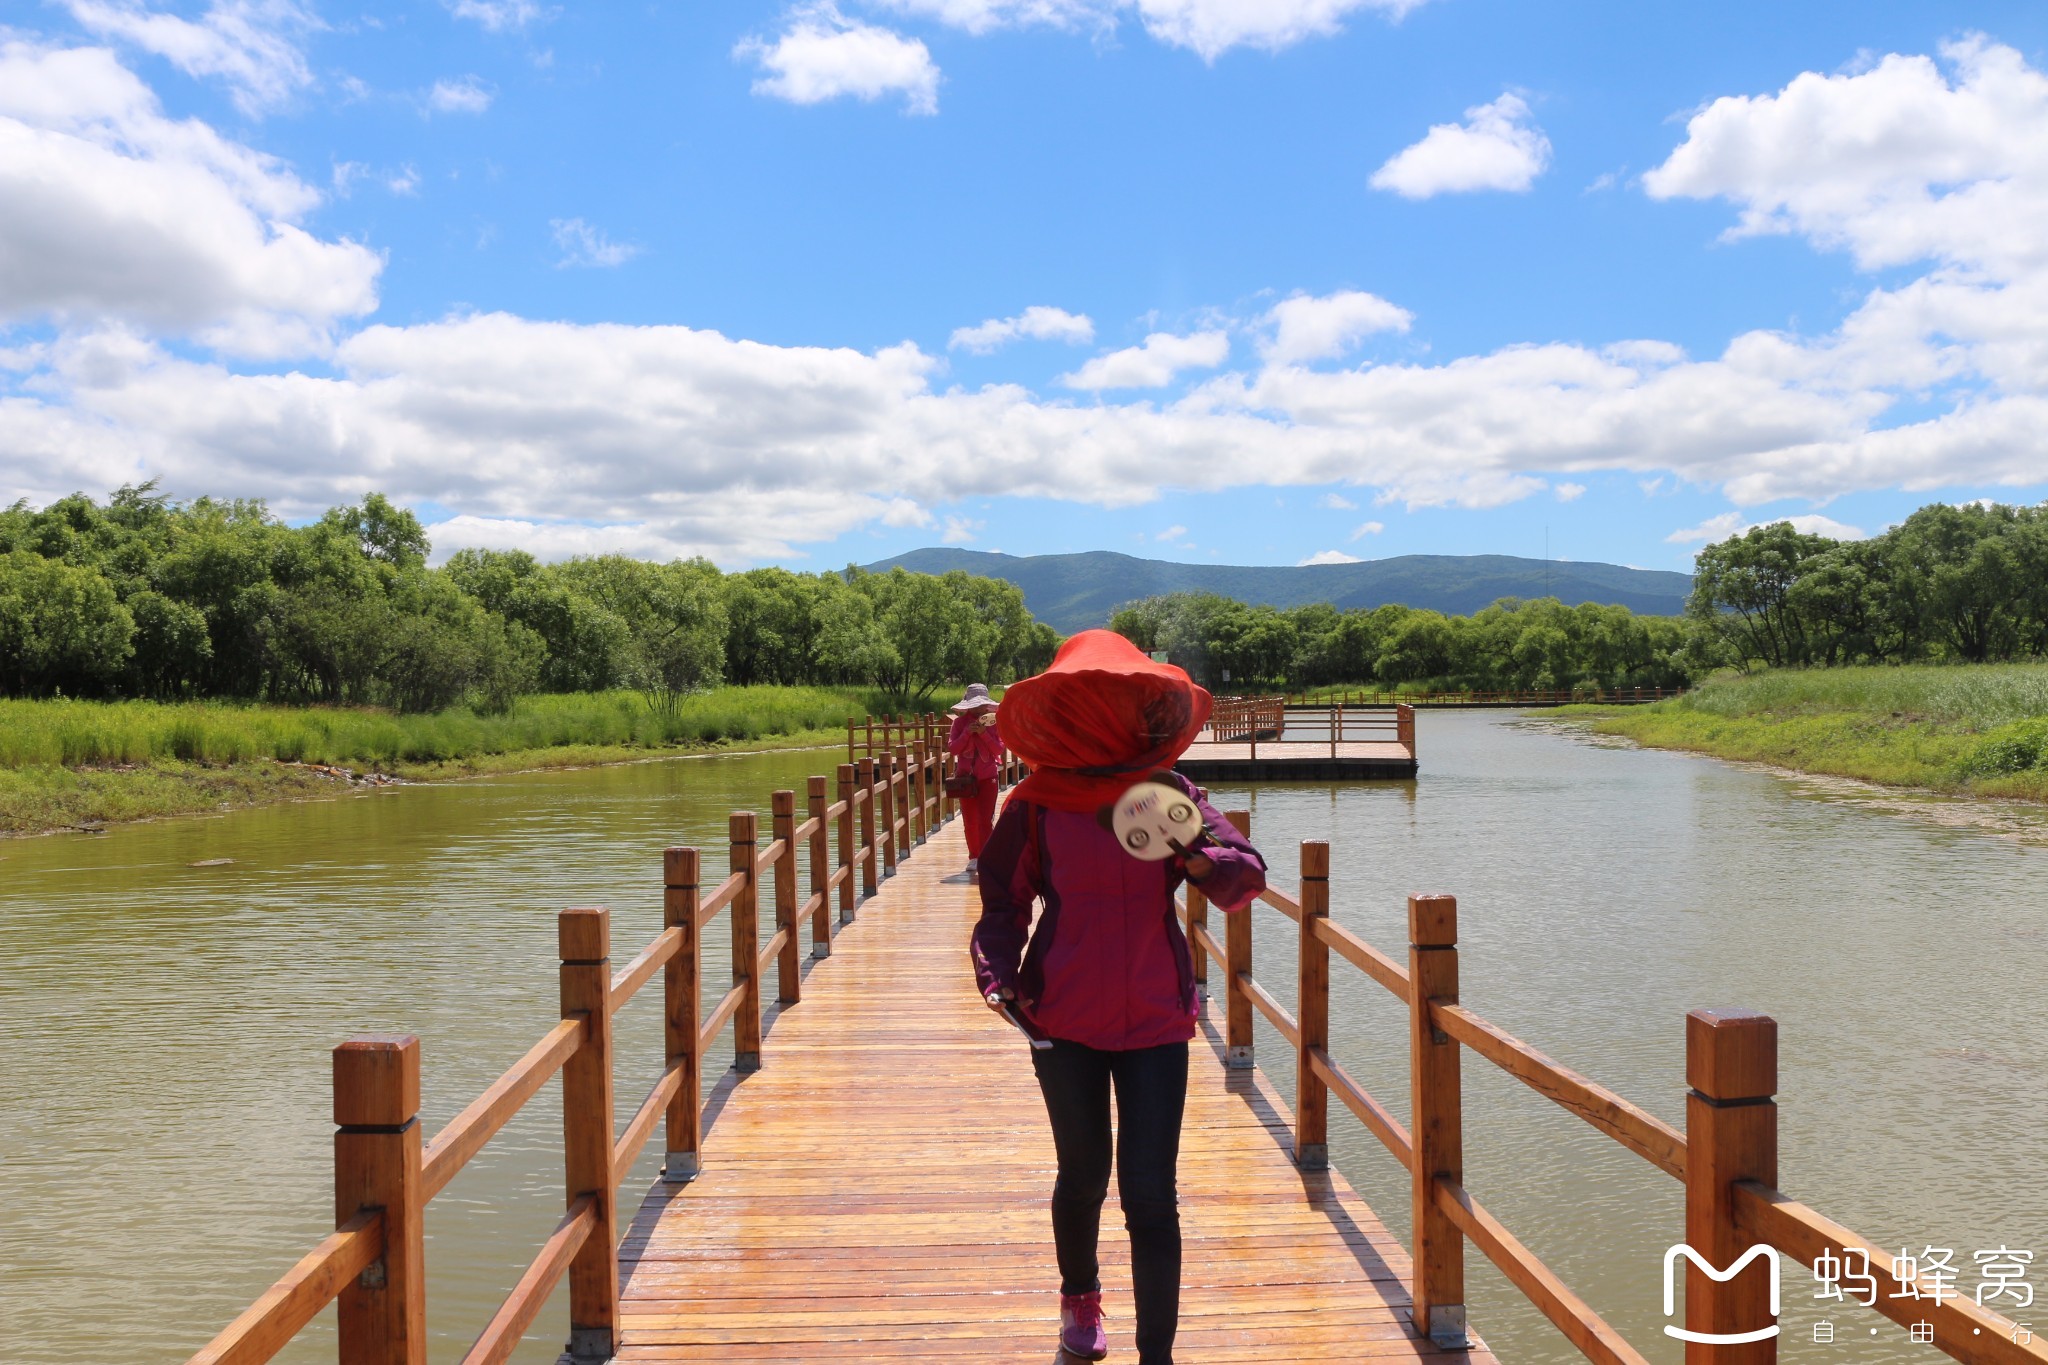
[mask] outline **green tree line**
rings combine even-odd
[[[795,573],[775,567],[725,575],[703,558],[656,564],[611,554],[544,564],[522,551],[463,550],[437,568],[418,517],[379,494],[292,527],[252,500],[173,502],[146,485],[120,489],[104,505],[80,493],[34,510],[24,500],[0,513],[0,696],[228,698],[286,703],[369,704],[417,713],[465,703],[498,714],[524,693],[639,689],[657,712],[672,713],[685,695],[723,682],[876,686],[915,704],[949,681],[1003,681],[1044,667],[1059,637],[1031,617],[1016,586],[963,573]]]
[[[1782,521],[1709,546],[1698,555],[1688,613],[1712,639],[1712,653],[1737,667],[1894,663],[2010,661],[2048,656],[2048,508],[1979,503],[1962,506],[1929,504],[1877,537],[1849,542],[1801,532]]]
[[[1132,602],[1114,612],[1110,626],[1142,649],[1162,652],[1213,690],[1306,689],[1343,684],[1434,690],[1518,690],[1682,686],[1711,663],[1699,654],[1700,629],[1685,618],[1637,616],[1624,607],[1589,604],[1566,606],[1554,598],[1500,600],[1469,617],[1398,605],[1346,610],[1318,603],[1288,609],[1250,605],[1212,593],[1175,593]]]

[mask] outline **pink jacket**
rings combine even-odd
[[[1177,860],[1144,863],[1128,855],[1092,815],[1051,810],[1015,798],[1006,805],[979,860],[982,916],[973,931],[970,948],[980,992],[1008,986],[1024,1012],[1048,1035],[1108,1051],[1130,1050],[1190,1040],[1196,1033],[1197,1004],[1190,951],[1174,910],[1174,894],[1185,879]],[[1195,798],[1214,841],[1202,850],[1215,865],[1201,885],[1213,904],[1229,912],[1248,906],[1265,886],[1264,860],[1206,800],[1206,794],[1176,776],[1174,780]],[[1033,929],[1033,903],[1044,903]]]
[[[997,778],[1003,743],[995,728],[978,725],[970,714],[960,714],[953,718],[948,743],[948,751],[959,758],[958,771],[976,776],[984,781],[992,782]]]

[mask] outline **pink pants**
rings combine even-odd
[[[995,783],[984,777],[979,781],[975,796],[961,799],[959,804],[964,820],[968,857],[977,860],[991,832],[996,802]]]

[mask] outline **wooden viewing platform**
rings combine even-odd
[[[1054,1158],[1024,1043],[976,999],[964,943],[978,907],[939,779],[948,769],[939,717],[883,727],[904,742],[838,769],[798,793],[774,792],[766,845],[751,810],[731,816],[727,876],[706,886],[699,849],[664,852],[664,931],[615,970],[606,910],[570,909],[559,916],[561,1020],[429,1141],[420,1132],[420,1040],[406,1035],[350,1039],[334,1049],[335,1229],[190,1361],[191,1365],[265,1362],[333,1302],[341,1365],[426,1365],[424,1208],[557,1073],[562,1077],[564,1214],[463,1361],[499,1365],[529,1338],[556,1285],[568,1282],[567,1362],[1043,1360],[1053,1342],[1056,1281],[1047,1208]],[[1218,987],[1196,1046],[1180,1172],[1186,1254],[1180,1356],[1189,1363],[1417,1360],[1454,1353],[1493,1365],[1465,1322],[1466,1250],[1478,1249],[1592,1362],[1646,1365],[1645,1359],[1486,1210],[1466,1184],[1460,1073],[1466,1054],[1502,1069],[1685,1186],[1684,1241],[1727,1277],[1685,1269],[1684,1330],[1734,1335],[1735,1345],[1688,1341],[1687,1365],[1774,1365],[1775,1275],[1743,1254],[1761,1244],[1803,1264],[1823,1255],[1866,1258],[1881,1315],[1931,1330],[1933,1347],[1969,1365],[2048,1365],[2048,1344],[1966,1297],[1931,1301],[1907,1292],[1888,1254],[1777,1190],[1776,1023],[1746,1010],[1697,1010],[1686,1017],[1687,1126],[1677,1130],[1489,1023],[1460,998],[1455,899],[1411,896],[1406,961],[1382,953],[1330,918],[1329,845],[1303,841],[1294,896],[1272,887],[1260,898],[1295,923],[1294,1011],[1253,976],[1253,916],[1232,913],[1218,926],[1195,886],[1181,907],[1198,981]],[[1372,1097],[1330,1053],[1331,961],[1339,958],[1400,999],[1409,1020],[1408,1127]],[[1409,1174],[1414,1245],[1406,1256],[1326,1160],[1330,1100],[1352,1113]],[[663,995],[664,1073],[621,1126],[613,1092],[616,1012],[657,978]],[[1109,1212],[1102,1257],[1113,1342],[1129,1343],[1128,1253]],[[1292,1114],[1252,1063],[1254,1013],[1273,1024],[1296,1083]],[[733,984],[707,1000],[701,969],[702,933],[723,912],[733,935]],[[624,1220],[620,1187],[657,1130],[665,1136],[665,1175]],[[702,1104],[706,1049],[730,1026],[736,1061]]]
[[[1196,782],[1371,780],[1413,778],[1419,773],[1413,708],[1405,705],[1365,706],[1338,704],[1316,707],[1291,706],[1276,697],[1217,699],[1209,726],[1174,767],[1185,776]]]

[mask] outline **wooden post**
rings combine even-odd
[[[1415,757],[1415,727],[1414,710],[1412,706],[1403,704],[1396,707],[1397,741],[1405,747],[1411,757]]]
[[[874,718],[871,714],[865,717],[865,728],[863,756],[873,757],[874,749]]]
[[[1300,1037],[1297,1058],[1295,1161],[1301,1169],[1320,1170],[1328,1167],[1327,1130],[1328,1097],[1326,1084],[1310,1064],[1313,1050],[1327,1053],[1329,1042],[1329,946],[1316,934],[1316,926],[1329,915],[1329,847],[1325,841],[1303,841],[1300,848],[1300,921],[1297,1006]]]
[[[839,920],[842,925],[852,921],[855,915],[856,807],[856,767],[851,762],[838,766],[837,775],[838,798],[843,807],[837,826],[837,870],[845,871],[838,888]]]
[[[732,812],[729,821],[731,872],[743,874],[743,883],[729,905],[732,935],[732,968],[735,985],[744,986],[744,994],[733,1019],[736,1070],[743,1073],[757,1071],[761,1064],[762,1016],[759,971],[758,899],[759,881],[755,863],[758,821],[753,811]]]
[[[1253,921],[1254,904],[1225,915],[1226,1037],[1226,1067],[1233,1069],[1246,1069],[1254,1066],[1253,1007],[1242,978],[1252,973]],[[1249,836],[1249,811],[1228,811],[1224,817],[1240,834]]]
[[[693,1179],[701,1170],[702,1055],[699,1036],[701,1013],[701,948],[697,922],[700,905],[700,855],[696,848],[670,847],[664,854],[664,925],[681,930],[682,945],[664,968],[664,1003],[667,1064],[679,1068],[681,1078],[675,1098],[670,1102],[665,1119],[665,1181],[680,1183]]]
[[[898,787],[893,808],[898,824],[895,842],[896,860],[899,864],[909,853],[912,841],[911,782],[911,752],[907,744],[901,744],[895,751],[894,780]]]
[[[847,759],[849,763],[855,760],[855,737],[856,719],[850,716],[847,721]]]
[[[561,1018],[583,1020],[582,1042],[563,1065],[562,1086],[567,1205],[587,1196],[593,1201],[597,1224],[568,1266],[571,1328],[566,1357],[576,1365],[609,1361],[617,1350],[619,1279],[617,1259],[616,1190],[612,1181],[614,1122],[608,911],[600,908],[574,908],[562,911],[558,919]]]
[[[881,832],[881,876],[893,876],[900,851],[897,836],[897,823],[895,805],[896,776],[892,751],[885,751],[877,770],[879,810],[878,821]]]
[[[1333,721],[1331,731],[1331,757],[1334,761],[1338,754],[1338,748],[1343,728],[1344,708],[1340,701],[1333,711]]]
[[[1777,1024],[1772,1017],[1744,1009],[1699,1009],[1686,1017],[1687,1116],[1685,1245],[1724,1273],[1750,1249],[1748,1239],[1736,1234],[1733,1211],[1733,1183],[1750,1179],[1775,1188],[1778,1180],[1776,1107],[1773,1098],[1777,1082]],[[1768,1253],[1727,1281],[1716,1280],[1687,1261],[1684,1323],[1689,1332],[1726,1336],[1760,1331],[1775,1326],[1775,1277]],[[1684,1352],[1688,1365],[1773,1365],[1778,1345],[1774,1336],[1755,1341],[1734,1343],[1688,1341]]]
[[[827,779],[820,774],[807,778],[807,821],[813,825],[808,842],[809,890],[816,903],[812,915],[812,958],[819,959],[830,956],[832,923],[828,874],[831,862],[828,839],[828,806]]]
[[[773,792],[771,798],[771,842],[779,842],[781,850],[773,862],[773,899],[776,930],[784,935],[783,945],[778,955],[779,975],[777,1002],[783,1005],[798,1003],[801,993],[801,957],[798,940],[796,875],[797,869],[795,830],[795,792],[785,789]]]
[[[425,1365],[423,1190],[421,1178],[422,1140],[417,1116],[420,1101],[419,1042],[413,1035],[368,1035],[343,1042],[332,1053],[333,1116],[338,1128],[335,1138],[335,1207],[337,1228],[368,1208],[383,1210],[385,1249],[382,1257],[342,1288],[338,1298],[339,1358],[345,1365]]]
[[[1417,1329],[1447,1350],[1467,1346],[1463,1235],[1435,1203],[1435,1184],[1441,1178],[1463,1183],[1460,1057],[1458,1044],[1435,1029],[1429,1010],[1430,1002],[1457,1002],[1456,898],[1446,895],[1410,895],[1411,1073],[1413,1244],[1412,1312]]]
[[[862,894],[870,898],[877,893],[878,875],[876,841],[877,818],[874,761],[872,757],[863,757],[856,765],[856,784],[864,797],[860,805],[859,814],[862,874]]]
[[[920,735],[911,748],[912,758],[910,785],[914,828],[912,838],[915,843],[923,844],[930,832],[929,792],[930,788],[928,764],[930,752],[926,738]]]

